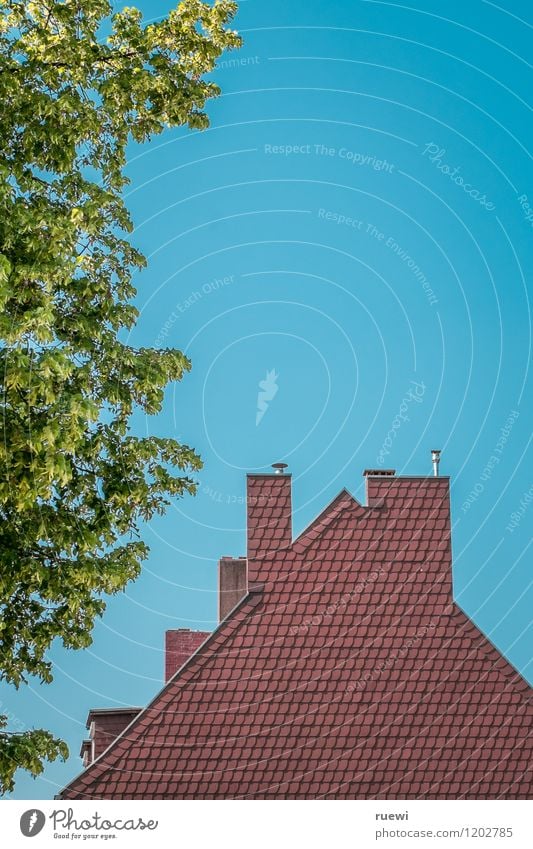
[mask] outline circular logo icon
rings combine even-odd
[[[37,809],[30,809],[23,813],[20,819],[20,829],[23,835],[27,837],[33,837],[40,833],[45,824],[46,818],[44,813]]]

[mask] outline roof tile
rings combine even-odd
[[[345,491],[291,544],[286,540],[290,521],[290,483],[266,476],[249,481],[249,492],[257,500],[249,527],[249,577],[265,587],[249,595],[128,729],[127,738],[121,738],[61,793],[62,799],[83,798],[231,798],[531,798],[531,732],[533,705],[527,684],[495,650],[459,608],[451,603],[451,560],[448,480],[444,478],[413,479],[367,476],[368,503],[384,502],[385,509],[364,508]]]

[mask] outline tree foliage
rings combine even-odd
[[[201,466],[194,450],[170,438],[133,437],[128,426],[134,409],[152,415],[160,411],[166,384],[180,379],[191,363],[178,349],[133,348],[123,340],[136,323],[133,275],[146,264],[144,257],[127,240],[133,224],[120,194],[127,182],[124,171],[128,141],[144,142],[168,126],[207,127],[206,102],[220,92],[206,77],[223,51],[239,46],[239,37],[229,26],[236,9],[235,3],[219,0],[212,6],[195,0],[184,0],[162,20],[145,25],[137,8],[126,8],[112,17],[109,0],[71,0],[36,2],[0,1],[0,472],[0,679],[18,686],[33,675],[48,683],[53,675],[47,652],[56,637],[69,649],[90,645],[93,620],[104,612],[106,595],[118,592],[137,576],[148,548],[139,535],[140,523],[165,510],[170,498],[196,490],[191,474]],[[66,755],[64,744],[40,729],[13,736],[0,716],[0,788],[13,788],[13,763],[37,774],[44,760]]]

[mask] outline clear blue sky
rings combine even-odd
[[[172,435],[196,446],[205,461],[197,497],[183,500],[144,530],[152,552],[140,580],[111,602],[88,650],[75,653],[54,649],[55,683],[1,691],[1,711],[12,713],[19,727],[44,726],[67,739],[73,752],[67,765],[51,765],[37,781],[18,775],[18,798],[49,798],[81,768],[78,753],[88,709],[95,707],[145,704],[162,684],[164,629],[176,627],[211,629],[216,625],[216,570],[220,555],[244,555],[244,474],[284,459],[293,471],[294,530],[297,534],[344,487],[363,500],[362,469],[382,464],[406,475],[430,471],[430,448],[442,448],[441,472],[452,478],[454,581],[457,601],[524,676],[532,680],[531,580],[533,497],[531,470],[530,286],[533,263],[533,198],[531,140],[531,7],[526,0],[391,3],[357,0],[321,3],[243,0],[237,22],[246,42],[241,52],[226,56],[216,76],[225,94],[209,107],[213,127],[203,134],[175,130],[130,150],[128,202],[136,224],[134,240],[149,258],[149,268],[138,277],[139,324],[130,340],[137,345],[179,346],[193,358],[192,374],[168,392],[163,414],[155,420],[136,419],[136,431]],[[147,18],[167,12],[170,2],[142,0]],[[256,415],[260,380],[271,399],[262,418]]]

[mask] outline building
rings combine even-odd
[[[533,792],[531,732],[533,709],[529,685],[503,658],[453,600],[449,478],[398,476],[391,470],[366,470],[366,506],[362,506],[344,489],[300,536],[292,540],[291,478],[278,463],[274,474],[254,474],[247,477],[247,558],[222,558],[219,565],[219,625],[213,633],[175,631],[167,633],[166,684],[145,709],[90,711],[91,740],[82,749],[86,768],[61,791],[60,799],[304,799],[315,798],[338,799],[528,799]]]

